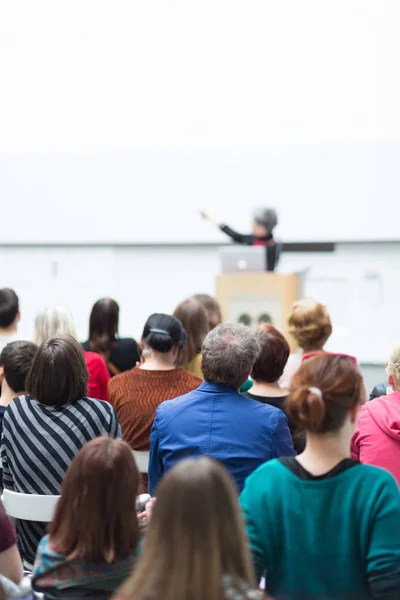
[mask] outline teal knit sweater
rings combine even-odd
[[[383,470],[365,465],[357,465],[329,479],[304,481],[276,459],[259,467],[247,480],[240,499],[247,525],[247,530],[257,574],[260,578],[266,571],[267,591],[277,600],[361,600],[373,598],[400,600],[400,493],[393,477]]]

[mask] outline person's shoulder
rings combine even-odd
[[[137,367],[133,367],[133,368],[118,374],[112,377],[111,378],[108,384],[108,387],[111,391],[127,385],[133,380],[138,379],[141,375],[143,370],[142,370]]]
[[[351,471],[353,478],[363,482],[366,485],[367,489],[374,485],[378,487],[387,485],[392,486],[393,484],[397,486],[396,482],[392,474],[386,470],[376,466],[364,464],[359,463],[356,467],[354,467]]]
[[[264,422],[277,422],[281,417],[282,419],[286,418],[285,413],[279,408],[265,402],[260,401],[250,394],[243,394],[249,404],[248,405],[260,418]]]
[[[132,338],[118,338],[116,342],[116,347],[119,349],[127,351],[131,349],[137,350],[138,346],[137,341]]]
[[[84,351],[90,351],[90,344],[89,340],[86,341],[81,343],[81,346]]]
[[[84,351],[84,355],[86,364],[89,370],[93,372],[95,371],[97,372],[101,369],[107,369],[104,359],[97,353],[89,351]]]
[[[196,391],[198,390],[192,390],[187,393],[172,399],[164,400],[157,408],[157,416],[159,417],[174,414],[181,410],[182,406],[189,407],[191,403],[189,402],[192,400],[196,400],[197,396]]]
[[[31,407],[31,403],[32,399],[28,394],[23,394],[12,399],[8,406],[3,408],[5,408],[4,415],[5,417],[9,413],[13,412],[18,413],[24,412],[28,410],[29,411]]]
[[[91,416],[92,415],[101,413],[110,415],[115,413],[115,410],[112,405],[108,402],[104,400],[97,399],[87,396],[67,406],[74,408],[86,410],[90,409]]]
[[[279,459],[272,459],[259,466],[246,480],[246,487],[247,485],[265,488],[275,486],[277,482],[282,482],[290,477],[290,471],[281,463]]]

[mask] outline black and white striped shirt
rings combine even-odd
[[[1,443],[1,457],[3,465],[3,488],[25,493],[58,495],[62,481],[71,461],[85,443],[100,436],[123,438],[117,416],[112,406],[106,402],[88,398],[84,398],[64,406],[46,406],[27,396],[20,396],[11,402],[4,415]],[[24,559],[30,563],[34,562],[38,542],[46,533],[46,524],[26,521],[17,521],[17,533],[21,552]]]

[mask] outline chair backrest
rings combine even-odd
[[[2,499],[6,512],[10,517],[29,521],[35,521],[48,523],[52,521],[57,502],[60,496],[54,495],[41,495],[20,493],[4,489]]]
[[[149,460],[149,452],[147,451],[137,451],[133,450],[133,455],[140,473],[144,473],[147,474],[148,472]]]

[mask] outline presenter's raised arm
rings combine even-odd
[[[204,211],[201,211],[200,214],[205,220],[207,220],[215,225],[222,231],[232,238],[235,242],[245,244],[251,245],[253,240],[252,235],[245,235],[237,232]]]

